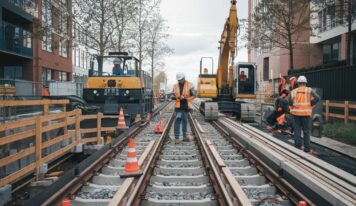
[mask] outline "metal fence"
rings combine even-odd
[[[347,100],[352,101],[356,101],[356,92],[353,91],[355,87],[356,83],[356,65],[352,66],[348,66],[338,67],[333,68],[315,71],[311,71],[302,73],[298,73],[298,75],[305,75],[308,80],[308,86],[319,88],[323,89],[323,99],[326,99],[338,101],[342,101]]]

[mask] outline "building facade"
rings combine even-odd
[[[0,73],[0,79],[6,80],[13,79],[26,79],[26,74],[32,71],[33,49],[33,39],[34,35],[32,31],[34,22],[34,18],[36,18],[38,14],[38,7],[34,1],[28,0],[1,0],[0,3]]]
[[[248,44],[248,58],[250,62],[255,62],[257,65],[257,69],[258,73],[257,76],[261,90],[266,90],[266,83],[273,83],[275,91],[277,87],[275,85],[280,75],[287,76],[290,66],[289,50],[284,48],[272,47],[270,45],[262,46],[262,48],[253,48],[250,41]],[[294,45],[293,53],[294,64],[294,68],[299,68],[315,66],[321,64],[321,48],[318,46],[310,43],[310,31],[305,30],[298,33],[298,41]],[[249,27],[251,27],[252,17],[256,7],[262,0],[249,0],[249,10],[248,14],[249,22]],[[250,38],[254,38],[252,33]]]
[[[90,63],[91,61],[94,57],[95,51],[87,46],[88,37],[79,23],[75,21],[73,21],[73,31],[72,29],[73,35],[72,55],[72,59],[73,77],[83,77],[88,76],[89,68],[90,70]]]
[[[48,82],[53,81],[70,81],[72,78],[72,37],[72,11],[71,13],[72,4],[72,0],[38,0],[39,13],[38,24],[35,26],[34,31],[38,36],[40,38],[34,38],[34,49],[33,72],[28,74],[29,79],[35,82],[41,82],[43,86],[48,86]]]
[[[321,5],[319,3],[318,5],[311,3],[311,7],[318,12],[316,12],[311,14],[311,24],[314,25],[313,32],[316,35],[310,36],[310,42],[317,45],[321,48],[322,58],[322,63],[325,64],[342,61],[345,61],[347,58],[347,44],[348,22],[347,18],[348,16],[348,12],[351,11],[351,29],[352,33],[351,38],[351,63],[356,64],[356,0],[338,0],[333,0]],[[348,5],[349,1],[351,5],[351,9],[349,9]]]

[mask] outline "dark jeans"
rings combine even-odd
[[[294,122],[294,129],[295,147],[296,147],[300,149],[302,147],[301,130],[303,130],[304,147],[304,151],[307,152],[311,151],[310,150],[310,123],[311,119],[310,116],[293,116]]]
[[[174,133],[175,139],[179,139],[180,130],[180,126],[182,122],[183,137],[187,135],[187,131],[188,117],[188,111],[184,111],[178,110],[177,109],[176,114],[174,126]]]
[[[273,113],[268,116],[266,120],[269,126],[274,126],[277,122],[277,118],[285,113],[282,111],[278,112],[280,111],[274,111]]]

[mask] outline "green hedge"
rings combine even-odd
[[[288,73],[288,75],[291,75],[301,73],[313,71],[328,69],[342,66],[346,66],[346,61],[342,60],[344,61],[330,62],[332,63],[323,64],[318,66],[305,68],[294,69],[293,71],[289,70]]]

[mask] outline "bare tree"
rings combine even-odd
[[[154,70],[159,68],[160,67],[164,66],[163,61],[162,61],[165,56],[170,55],[173,51],[167,44],[167,40],[170,36],[165,32],[168,30],[168,26],[166,26],[165,21],[160,14],[156,13],[158,14],[153,15],[151,19],[149,20],[149,24],[150,26],[148,30],[148,43],[146,49],[150,60],[152,79],[154,75]]]
[[[98,51],[99,55],[104,55],[107,50],[113,48],[111,40],[117,26],[114,21],[115,13],[115,9],[120,1],[114,0],[73,0],[74,16],[76,22],[82,27],[84,32],[88,39],[87,42],[87,46],[92,49]]]
[[[135,16],[133,19],[133,27],[132,32],[134,48],[135,48],[135,54],[136,52],[140,61],[139,68],[142,69],[142,63],[145,59],[147,56],[145,49],[147,45],[148,30],[149,30],[150,25],[148,24],[150,19],[159,9],[159,7],[161,0],[132,0],[134,1],[136,5],[136,9]]]
[[[314,29],[322,32],[322,31],[326,30],[326,15],[330,16],[334,20],[330,20],[331,23],[335,25],[343,25],[347,26],[348,30],[347,35],[347,53],[346,51],[347,56],[346,60],[348,65],[354,64],[356,62],[352,62],[352,54],[351,50],[352,40],[352,25],[355,20],[356,22],[356,0],[339,0],[335,1],[325,0],[311,0],[314,7],[312,11],[318,19],[317,25]]]
[[[290,66],[290,70],[294,69],[293,49],[300,39],[305,31],[311,31],[310,24],[309,6],[310,0],[262,0],[256,7],[253,16],[249,34],[251,46],[255,48],[270,48],[275,47],[284,48],[289,51]]]
[[[117,0],[118,2],[117,6],[114,10],[114,18],[116,26],[116,30],[115,35],[112,36],[112,44],[115,45],[115,49],[120,52],[123,51],[128,48],[129,41],[132,36],[130,34],[129,30],[131,29],[130,27],[136,11],[135,6],[135,1],[129,0]]]

